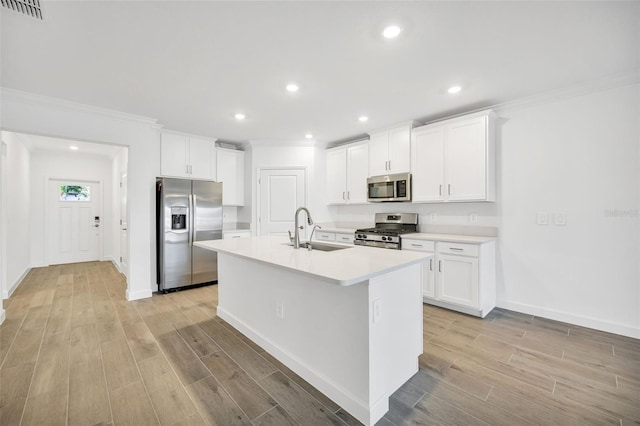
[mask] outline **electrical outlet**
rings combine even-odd
[[[437,220],[437,213],[435,212],[430,212],[429,215],[429,221],[432,222],[436,222]]]
[[[548,213],[544,212],[538,212],[536,218],[536,223],[539,225],[548,225]]]
[[[280,319],[284,319],[284,307],[282,302],[278,302],[276,308],[276,317]]]
[[[566,226],[567,222],[567,214],[563,212],[559,212],[554,214],[554,224],[557,226]]]
[[[373,323],[375,323],[379,321],[381,316],[381,300],[379,299],[375,299],[372,304],[373,316]]]
[[[469,222],[472,223],[477,223],[477,214],[475,213],[470,213],[469,216]]]

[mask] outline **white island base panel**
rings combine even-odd
[[[365,425],[373,425],[387,412],[389,396],[418,371],[418,357],[422,352],[422,325],[421,264],[417,263],[380,275],[350,286],[339,286],[303,274],[220,252],[218,257],[219,271],[219,296],[218,315],[240,331],[347,411]]]

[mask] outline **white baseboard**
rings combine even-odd
[[[640,338],[640,328],[636,328],[628,325],[595,319],[552,309],[548,309],[516,302],[502,300],[497,303],[498,307],[523,313],[563,322],[607,332],[634,338]]]
[[[141,290],[131,292],[129,288],[127,288],[126,293],[126,297],[127,301],[131,301],[152,297],[152,293],[151,289]]]
[[[31,267],[27,267],[21,276],[6,290],[3,290],[2,295],[2,299],[7,299],[11,296],[21,283],[29,272],[31,271]]]
[[[6,317],[6,313],[4,309],[1,306],[0,309],[0,325],[2,324]]]
[[[102,261],[110,261],[118,271],[118,272],[122,273],[122,271],[120,267],[120,263],[112,257],[110,256],[106,257],[103,257]]]

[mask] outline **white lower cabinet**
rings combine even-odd
[[[354,245],[354,234],[352,233],[328,232],[322,231],[316,231],[313,237],[313,240],[318,241],[326,241],[337,242],[345,244],[349,244]]]
[[[227,231],[223,231],[223,239],[244,238],[250,238],[251,236],[251,231],[247,229],[248,230],[239,230]]]
[[[434,253],[434,258],[423,264],[423,301],[427,303],[473,315],[484,317],[495,307],[495,241],[478,244],[456,243],[402,238],[402,249]]]

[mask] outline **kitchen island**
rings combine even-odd
[[[251,339],[366,425],[372,425],[388,411],[388,397],[418,370],[418,357],[422,352],[422,312],[421,263],[432,256],[428,253],[350,246],[333,251],[293,249],[284,237],[257,237],[243,239],[204,241],[193,244],[218,252],[219,286],[218,315]]]

